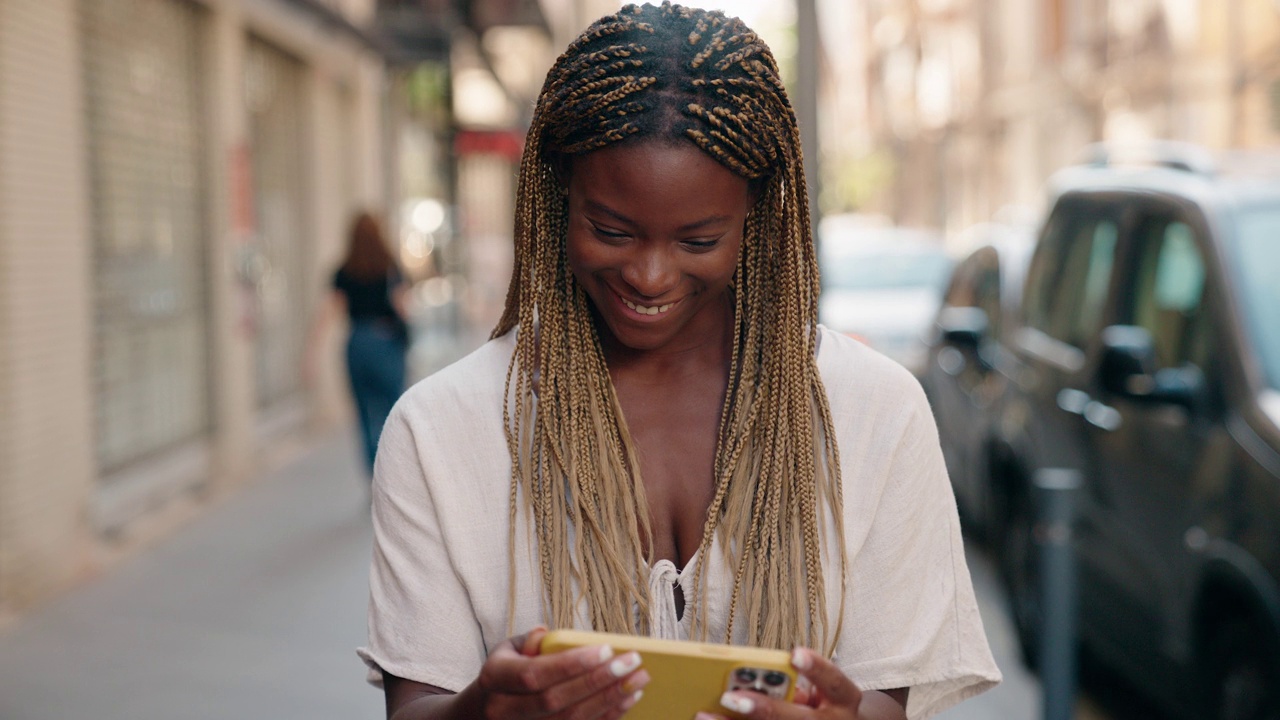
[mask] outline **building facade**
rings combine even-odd
[[[1043,200],[1043,182],[1055,169],[1082,159],[1085,146],[1098,141],[1133,144],[1147,139],[1183,140],[1215,149],[1259,149],[1274,146],[1280,139],[1280,7],[1270,0],[870,0],[846,26],[862,50],[834,96],[856,94],[843,102],[864,109],[853,120],[845,113],[842,124],[866,127],[868,136],[854,153],[865,173],[878,170],[885,183],[859,199],[906,224],[931,226],[953,232],[996,217],[1008,206],[1036,209]]]
[[[302,352],[313,309],[342,250],[349,218],[358,207],[382,212],[396,201],[386,179],[386,65],[375,43],[360,33],[377,11],[373,0],[0,0],[0,611],[20,611],[110,564],[209,498],[225,494],[277,457],[308,429],[343,416],[345,398],[335,346],[316,386],[301,385]]]

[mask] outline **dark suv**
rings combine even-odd
[[[1003,373],[1011,337],[1010,327],[1020,305],[1020,295],[1034,239],[1033,227],[993,223],[971,228],[970,234],[978,238],[977,247],[955,265],[934,324],[921,381],[930,400],[937,424],[942,448],[965,534],[986,544],[999,542],[1003,507],[990,486],[990,442],[1008,377]]]
[[[1033,664],[1041,616],[1031,482],[1037,471],[1051,467],[1077,470],[1082,478],[1073,544],[1078,565],[1080,640],[1086,651],[1177,716],[1226,720],[1276,720],[1280,711],[1280,175],[1215,168],[1183,148],[1164,146],[1152,161],[1121,165],[1101,150],[1092,163],[1060,171],[1051,182],[1052,205],[1029,266],[1019,324],[1012,341],[1007,385],[993,439],[993,484],[1007,508],[999,553],[1024,654]]]

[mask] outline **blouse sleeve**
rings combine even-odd
[[[368,616],[368,646],[357,651],[369,668],[369,682],[381,686],[382,672],[457,692],[473,681],[486,657],[482,634],[467,592],[459,576],[433,500],[433,489],[428,467],[422,460],[421,444],[417,441],[410,417],[412,403],[402,399],[393,410],[383,430],[376,459],[372,492],[373,541]]]
[[[911,720],[925,718],[997,684],[1002,679],[988,646],[967,566],[953,493],[948,479],[931,410],[918,382],[903,372],[881,389],[905,407],[896,423],[882,423],[873,442],[857,444],[866,459],[859,466],[881,481],[853,489],[846,477],[846,529],[859,528],[850,537],[848,581],[843,630],[836,661],[863,689],[910,688],[907,713]],[[860,506],[871,518],[858,523],[849,507]],[[864,492],[874,499],[850,497],[854,492]]]

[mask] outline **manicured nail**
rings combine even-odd
[[[643,691],[638,690],[622,702],[622,709],[625,711],[630,709],[636,705],[643,695]]]
[[[641,660],[639,654],[634,652],[629,652],[613,660],[610,666],[610,672],[616,677],[621,677],[633,671],[639,667]]]
[[[600,648],[599,655],[599,662],[602,663],[613,657],[614,653],[613,649],[609,646],[605,645]]]
[[[698,712],[695,717],[695,720],[721,720],[717,716],[707,713],[703,712]]]
[[[750,713],[754,707],[754,702],[750,699],[746,697],[732,693],[727,692],[721,695],[720,702],[722,706],[734,712],[745,714]]]
[[[811,659],[808,654],[804,649],[798,647],[793,650],[791,658],[792,665],[797,669],[803,671],[810,669],[811,663]]]

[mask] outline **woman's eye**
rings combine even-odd
[[[627,233],[602,228],[597,226],[593,226],[593,229],[596,234],[604,238],[617,240],[618,239],[622,239],[628,237]]]
[[[714,247],[718,244],[719,238],[713,239],[694,239],[682,241],[685,246],[695,250],[708,250]]]

